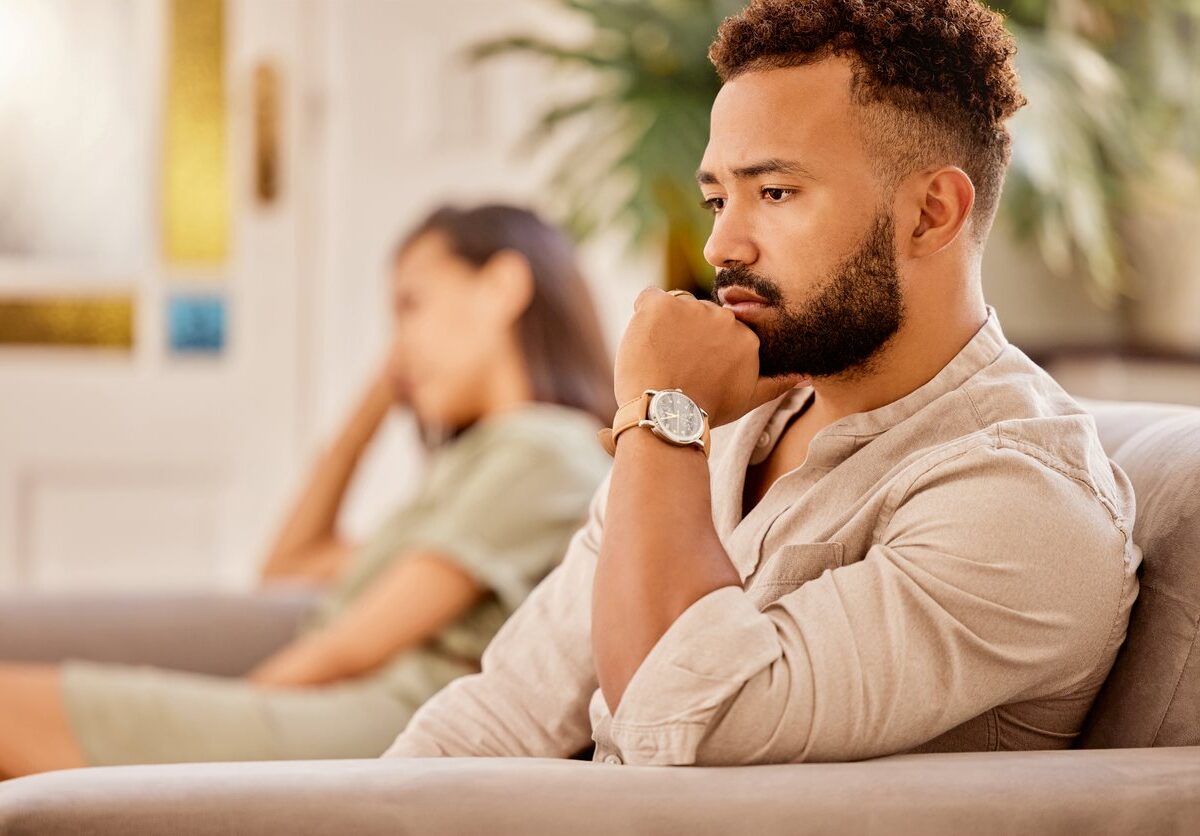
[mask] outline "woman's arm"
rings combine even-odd
[[[326,627],[298,639],[258,666],[249,676],[251,683],[270,687],[294,687],[329,683],[365,674],[379,667],[398,652],[419,645],[464,614],[482,598],[486,590],[475,578],[449,558],[436,552],[417,552],[400,558],[338,618]]]
[[[261,571],[261,580],[298,579],[327,584],[336,576],[352,547],[337,534],[337,517],[348,487],[363,453],[378,430],[394,401],[394,390],[385,372],[376,377],[333,444],[320,459],[299,499],[294,506],[277,538]]]

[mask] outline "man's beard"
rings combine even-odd
[[[794,308],[784,304],[781,290],[774,282],[739,264],[720,271],[715,278],[713,299],[722,287],[740,286],[762,297],[774,314],[758,323],[746,323],[760,338],[760,377],[795,375],[818,377],[863,374],[871,369],[871,360],[899,329],[905,314],[895,253],[894,226],[890,213],[881,212],[857,249],[837,265],[829,279],[820,286],[811,299]]]

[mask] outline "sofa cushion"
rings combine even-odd
[[[1100,400],[1077,398],[1077,402],[1094,417],[1102,445],[1111,457],[1131,437],[1156,422],[1181,414],[1196,414],[1199,410],[1192,406],[1159,403]]]
[[[1134,539],[1143,549],[1140,593],[1132,611],[1127,638],[1089,716],[1078,744],[1094,748],[1200,745],[1200,487],[1200,409],[1148,409],[1141,405],[1086,404],[1096,417],[1098,428],[1111,458],[1126,472],[1133,484],[1137,502]],[[1107,445],[1115,438],[1122,440],[1115,450]],[[1133,422],[1144,426],[1130,433]]]
[[[58,662],[75,659],[132,665],[147,665],[221,676],[241,676],[293,638],[307,618],[311,617],[321,597],[315,590],[279,585],[271,589],[245,594],[217,592],[139,592],[39,593],[23,590],[0,594],[0,660],[15,662]]]

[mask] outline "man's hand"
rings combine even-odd
[[[708,413],[711,427],[729,423],[808,379],[800,376],[759,378],[759,340],[754,331],[737,320],[733,313],[716,304],[687,296],[676,296],[655,288],[648,288],[638,295],[631,320],[618,349],[615,366],[615,392],[619,405],[638,397],[645,389],[679,388]]]

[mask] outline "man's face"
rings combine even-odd
[[[851,65],[847,59],[833,58],[805,66],[746,73],[723,86],[712,108],[710,138],[698,175],[701,191],[714,212],[714,228],[705,249],[706,259],[718,269],[714,296],[760,337],[760,375],[802,374],[816,377],[861,372],[902,324],[904,310],[889,197],[870,163],[850,96]]]

